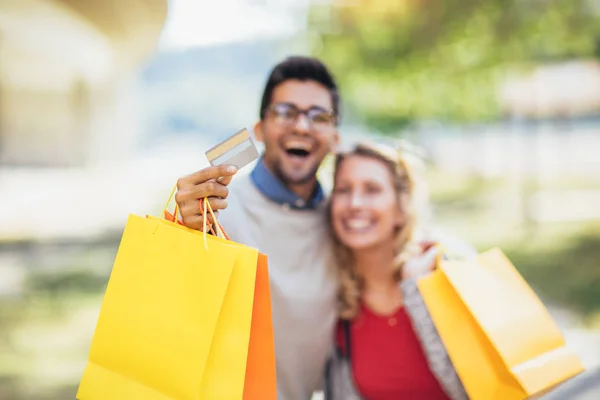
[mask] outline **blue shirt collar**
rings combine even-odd
[[[306,201],[291,191],[265,166],[262,156],[258,161],[255,167],[251,173],[251,180],[261,193],[271,200],[281,205],[285,205],[295,209],[312,209],[316,208],[322,203],[325,198],[323,189],[318,181],[314,192],[310,200]]]

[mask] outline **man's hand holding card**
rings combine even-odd
[[[227,207],[228,185],[237,171],[257,159],[259,154],[248,130],[244,128],[230,137],[214,146],[205,153],[211,165],[203,169],[179,179],[177,185],[177,192],[175,197],[183,223],[189,228],[203,230],[204,222],[202,203],[204,198],[207,198],[216,218],[218,211]],[[212,215],[206,215],[208,226],[213,223]]]

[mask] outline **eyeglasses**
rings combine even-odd
[[[266,111],[272,115],[276,123],[286,126],[291,126],[296,123],[300,115],[305,115],[310,125],[319,128],[333,125],[337,122],[333,112],[317,107],[312,107],[307,110],[301,110],[293,104],[287,103],[276,103],[269,106]]]

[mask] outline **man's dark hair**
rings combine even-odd
[[[339,112],[339,97],[337,85],[332,75],[325,65],[317,58],[302,56],[290,56],[275,66],[272,71],[266,83],[261,102],[260,114],[260,118],[264,119],[266,111],[271,103],[273,92],[276,87],[286,81],[294,79],[302,81],[314,81],[326,87],[330,91],[333,106],[333,110],[338,121],[340,117]]]

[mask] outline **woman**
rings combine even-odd
[[[341,278],[340,305],[340,320],[337,338],[337,349],[328,366],[327,375],[326,398],[334,400],[362,399],[373,400],[391,400],[406,399],[415,400],[468,399],[418,291],[415,278],[427,273],[434,267],[437,254],[437,247],[414,243],[413,237],[416,221],[412,200],[414,187],[413,177],[398,151],[381,146],[359,144],[350,152],[338,155],[335,166],[334,184],[329,213],[329,221],[336,248],[336,261]]]

